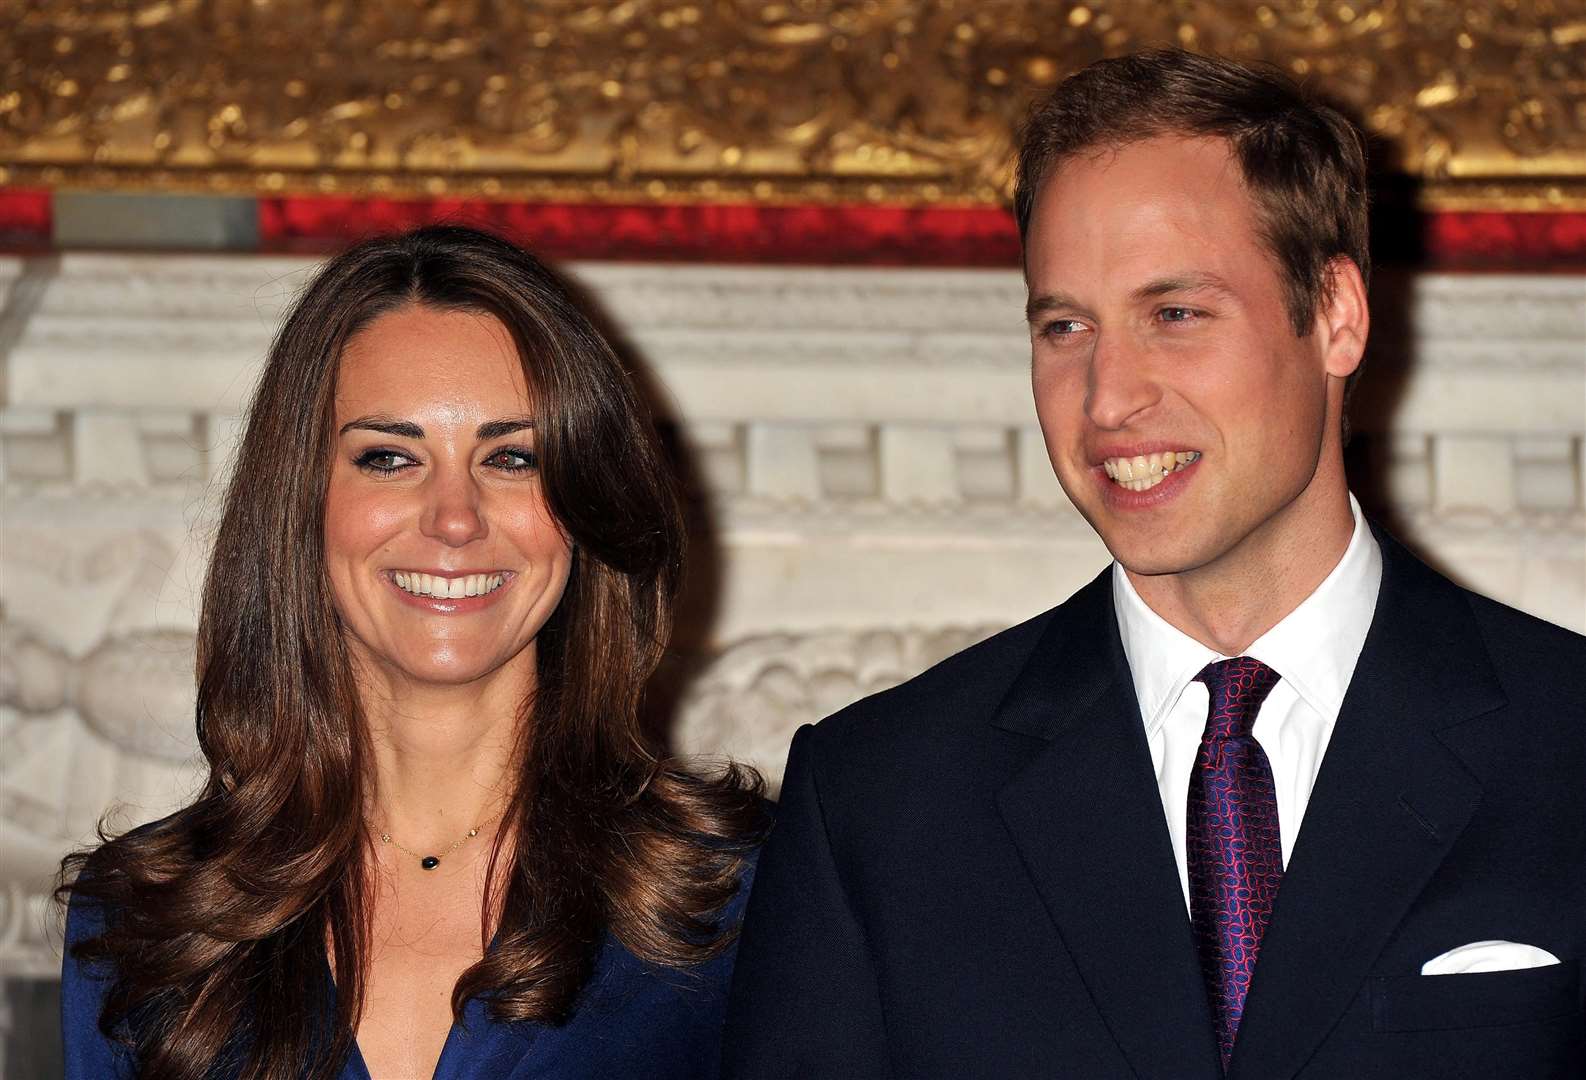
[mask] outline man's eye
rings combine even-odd
[[[413,460],[405,454],[390,449],[371,449],[361,454],[355,459],[355,463],[360,469],[377,474],[390,474],[398,472],[414,464]]]
[[[511,447],[499,449],[486,459],[486,464],[503,471],[514,472],[535,469],[538,464],[537,456],[533,450],[525,448]]]
[[[1182,322],[1194,320],[1198,313],[1192,308],[1176,307],[1166,307],[1159,310],[1158,317],[1165,322]]]
[[[1044,336],[1057,338],[1068,337],[1083,332],[1085,328],[1084,324],[1077,320],[1067,319],[1059,319],[1047,323],[1043,329]]]

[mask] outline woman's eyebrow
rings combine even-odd
[[[351,430],[369,430],[401,438],[420,439],[424,438],[424,431],[418,424],[377,415],[371,415],[352,420],[340,427],[340,434],[344,435]],[[535,425],[533,417],[514,417],[488,421],[482,424],[476,429],[476,438],[482,442],[498,438],[526,429],[532,429]]]
[[[371,415],[351,420],[342,426],[339,433],[343,435],[353,430],[368,430],[403,438],[420,439],[424,436],[423,429],[412,422],[396,420],[385,416]]]
[[[476,438],[480,441],[487,441],[502,437],[526,429],[532,429],[535,425],[533,418],[525,416],[488,421],[480,425],[476,432]]]

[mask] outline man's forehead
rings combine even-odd
[[[1130,143],[1072,157],[1059,162],[1039,184],[1027,233],[1040,232],[1056,215],[1063,218],[1066,229],[1087,223],[1101,224],[1109,214],[1158,212],[1179,214],[1211,205],[1249,217],[1258,209],[1245,182],[1242,169],[1225,140],[1166,136]]]
[[[1156,132],[1125,139],[1110,140],[1074,149],[1062,155],[1047,168],[1040,186],[1044,189],[1049,182],[1066,171],[1082,169],[1108,170],[1124,159],[1138,156],[1161,157],[1178,157],[1187,161],[1193,159],[1232,173],[1242,179],[1233,144],[1223,136]]]
[[[1042,182],[1025,239],[1025,277],[1034,293],[1076,288],[1086,283],[1059,280],[1072,273],[1094,277],[1102,266],[1116,285],[1121,277],[1126,288],[1171,291],[1167,282],[1178,281],[1178,288],[1208,284],[1204,279],[1217,274],[1224,255],[1263,250],[1260,211],[1224,141],[1172,137],[1128,144],[1105,156],[1070,161]]]

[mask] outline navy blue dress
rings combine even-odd
[[[715,1080],[719,1073],[719,1047],[736,943],[715,959],[685,971],[663,970],[644,964],[608,937],[573,1017],[563,1026],[492,1021],[480,999],[468,1001],[461,1022],[453,1024],[438,1061],[432,1080],[609,1080],[618,1076],[654,1080]],[[73,902],[68,919],[62,983],[62,1014],[66,1080],[132,1080],[136,1072],[128,1049],[102,1036],[97,1024],[111,976],[71,957],[71,944],[98,933],[103,921],[92,904]],[[753,872],[752,862],[747,865],[738,893],[724,913],[728,925],[739,925]],[[369,1073],[355,1045],[338,1080],[370,1080]]]

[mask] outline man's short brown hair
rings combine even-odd
[[[1208,136],[1226,139],[1256,206],[1259,230],[1283,273],[1288,313],[1298,336],[1309,334],[1319,304],[1330,290],[1329,260],[1346,255],[1369,278],[1366,169],[1361,135],[1343,115],[1312,98],[1278,68],[1248,66],[1176,49],[1157,49],[1093,63],[1064,80],[1029,116],[1020,140],[1014,206],[1022,242],[1026,239],[1037,193],[1041,182],[1072,156],[1162,136]]]

